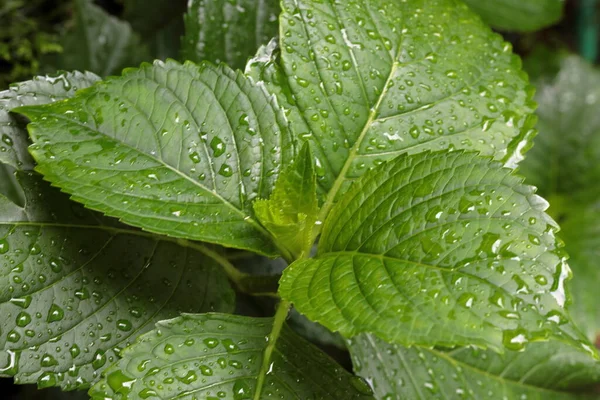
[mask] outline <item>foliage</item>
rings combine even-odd
[[[177,42],[179,3],[124,1],[121,19],[88,0],[74,1],[74,22],[61,37],[64,53],[46,61],[52,66],[76,71],[36,77],[0,93],[0,310],[0,375],[43,388],[87,390],[92,399],[384,399],[417,398],[594,399],[592,386],[600,382],[600,357],[594,345],[600,319],[593,297],[599,221],[596,181],[598,165],[598,71],[574,58],[563,60],[557,77],[540,77],[538,144],[522,162],[536,135],[534,90],[511,47],[460,0],[264,0],[191,0],[188,5],[180,60],[159,60],[123,70],[157,54],[178,53],[164,44]],[[556,3],[539,1],[535,20],[502,19],[516,11],[498,11],[492,25],[527,31],[556,20]],[[352,356],[352,371],[326,352]],[[500,10],[523,4],[497,1]]]
[[[4,0],[0,5],[0,55],[0,89],[4,89],[9,83],[29,78],[40,71],[40,59],[48,54],[63,52],[56,33],[56,24],[64,17],[69,1],[61,2],[57,8],[49,0]]]

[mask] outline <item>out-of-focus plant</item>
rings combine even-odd
[[[3,0],[0,4],[0,51],[0,87],[5,87],[11,82],[27,79],[39,72],[41,66],[40,59],[45,55],[62,52],[62,47],[59,43],[56,31],[61,22],[67,18],[70,6],[70,1],[53,2],[48,0]]]

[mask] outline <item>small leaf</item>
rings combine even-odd
[[[282,167],[293,160],[293,148],[285,119],[271,98],[240,73],[233,72],[225,66],[215,67],[207,63],[198,66],[191,63],[181,65],[173,61],[157,62],[153,65],[144,65],[139,69],[129,69],[122,77],[110,78],[60,104],[24,108],[19,110],[33,120],[28,129],[35,144],[30,150],[45,177],[89,207],[120,218],[125,222],[156,233],[216,243],[269,255],[277,254],[267,231],[254,220],[251,202],[257,198],[268,198]]]
[[[278,34],[278,16],[280,9],[278,0],[232,0],[228,1],[216,0],[190,0],[188,4],[188,10],[184,18],[186,30],[182,45],[184,59],[199,62],[206,60],[216,63],[224,62],[233,68],[243,68],[248,58],[262,45]]]
[[[570,274],[565,255],[554,236],[557,226],[543,211],[548,205],[508,169],[475,154],[456,151],[402,156],[365,175],[334,208],[325,223],[316,258],[294,263],[284,272],[280,288],[281,295],[310,319],[348,337],[364,332],[373,333],[387,341],[407,345],[472,345],[500,350],[520,350],[530,342],[546,340],[553,336],[576,342],[595,355],[591,347],[570,324],[564,309],[567,297],[563,284]]]
[[[52,65],[57,69],[73,69],[91,71],[101,76],[106,76],[120,72],[123,68],[138,64],[149,58],[148,48],[142,44],[138,35],[133,32],[129,24],[112,16],[102,9],[94,4],[92,0],[75,0],[75,27],[62,37],[63,52],[48,59],[48,63]]]
[[[297,138],[312,141],[320,187],[328,194],[321,212],[323,218],[352,182],[372,167],[401,154],[452,148],[476,150],[514,167],[521,158],[534,131],[532,90],[516,56],[512,54],[511,47],[489,29],[467,6],[456,0],[369,1],[363,0],[340,1],[284,0],[280,34],[281,62],[286,79],[279,96],[290,90],[301,117],[299,122],[293,112],[288,116]]]
[[[388,344],[372,335],[365,334],[352,339],[349,346],[352,354],[356,373],[372,383],[376,398],[385,400],[400,399],[428,399],[432,398],[449,400],[460,399],[469,399],[540,400],[548,399],[559,400],[595,399],[597,397],[565,393],[551,388],[535,386],[522,381],[527,380],[529,372],[535,372],[536,366],[529,364],[525,369],[517,362],[498,359],[507,368],[503,371],[490,371],[474,367],[452,358],[450,354],[435,349],[417,348],[405,348],[398,345]],[[515,379],[509,379],[504,375],[506,371],[518,371],[522,374]],[[567,359],[563,359],[563,365],[557,364],[561,372],[568,368]],[[564,378],[551,371],[545,371],[560,379]],[[546,380],[551,384],[551,377],[546,374]],[[538,343],[539,348],[547,343]]]
[[[312,152],[306,142],[294,163],[282,172],[276,184],[270,199],[256,201],[253,205],[258,221],[271,232],[275,240],[290,252],[294,260],[302,257],[302,253],[309,252],[312,246],[313,232],[319,208],[316,189],[316,177],[313,165]]]
[[[76,90],[89,87],[100,78],[89,72],[83,73],[77,72],[60,73],[56,76],[38,76],[29,81],[14,84],[7,90],[0,92],[0,162],[8,164],[18,169],[33,169],[33,161],[27,150],[28,141],[24,123],[14,115],[9,113],[12,109],[26,105],[35,105],[51,103],[55,101],[62,100],[73,96]]]
[[[372,399],[368,385],[358,378],[352,376],[322,352],[295,334],[285,324],[275,344],[268,370],[261,369],[269,342],[268,338],[273,324],[273,318],[256,318],[219,314],[187,315],[157,324],[157,329],[140,337],[137,342],[122,352],[123,358],[105,372],[105,378],[90,390],[91,399],[143,398],[152,396],[163,399],[187,398],[193,395],[197,398],[216,399],[224,398],[235,400],[273,398],[290,399],[294,398],[331,400]],[[265,380],[262,392],[255,393],[256,384],[262,374]]]
[[[553,24],[557,23],[563,16],[563,12],[564,0],[529,0],[525,1],[517,0],[465,0],[465,2],[476,12],[480,15],[485,22],[496,28],[504,30],[526,32],[539,30]]]
[[[98,378],[101,371],[118,359],[119,352],[141,333],[150,329],[157,320],[175,317],[181,312],[232,311],[234,303],[234,294],[221,267],[198,245],[195,249],[185,248],[167,238],[159,238],[102,217],[71,202],[56,190],[48,187],[38,174],[31,172],[17,172],[18,180],[24,194],[25,206],[21,207],[0,195],[0,313],[3,317],[0,323],[0,375],[14,376],[17,383],[37,383],[38,387],[59,386],[67,390],[86,388]]]

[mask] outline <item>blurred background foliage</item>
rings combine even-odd
[[[600,344],[600,311],[597,292],[600,270],[595,264],[600,255],[600,72],[595,66],[598,61],[600,0],[463,0],[510,43],[523,60],[523,65],[537,91],[539,130],[534,146],[519,169],[529,183],[539,187],[539,193],[550,201],[550,213],[562,226],[561,235],[571,256],[570,264],[575,273],[570,285],[574,300],[571,310],[574,317],[588,336]],[[0,92],[12,83],[30,79],[35,75],[55,73],[57,69],[91,71],[102,76],[119,74],[123,68],[136,66],[145,61],[168,58],[197,60],[207,57],[196,43],[181,43],[188,0],[0,0]],[[40,391],[30,386],[13,386],[12,380],[0,379],[1,399],[45,399],[74,400],[87,398],[86,393],[62,393],[56,389]],[[237,22],[227,24],[209,16],[197,30],[215,36],[221,36]],[[338,351],[335,337],[329,337],[322,332],[310,332],[313,328],[298,319],[299,331],[306,335],[329,339],[322,345],[330,347],[329,352]],[[255,53],[242,38],[237,38],[234,63],[243,65],[243,60]],[[262,29],[266,34],[276,30],[276,19],[269,19]],[[239,0],[222,0],[224,16],[226,7],[236,6]],[[217,53],[208,56],[218,57]]]

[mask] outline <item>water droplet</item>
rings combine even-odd
[[[224,154],[226,150],[226,147],[223,141],[217,137],[215,137],[210,141],[210,146],[213,152],[213,155],[215,158],[220,156]]]
[[[1,239],[0,242],[0,254],[6,254],[9,250],[9,244],[7,240],[3,239]]]
[[[102,350],[97,350],[94,355],[92,362],[92,364],[93,368],[97,370],[98,369],[103,367],[106,363],[107,359],[104,351]]]
[[[503,344],[507,349],[515,351],[519,351],[523,350],[526,345],[529,341],[526,335],[526,331],[523,329],[516,329],[514,330],[505,330],[503,333]]]
[[[203,341],[208,348],[215,348],[219,343],[218,339],[214,338],[206,338],[208,339],[204,339]]]
[[[64,310],[60,307],[57,305],[53,303],[50,308],[47,317],[46,321],[50,323],[51,322],[61,321],[64,317]]]
[[[43,372],[39,377],[37,381],[37,385],[39,389],[47,388],[56,386],[57,382],[56,375],[54,372]]]
[[[186,375],[182,377],[177,376],[176,379],[185,384],[191,384],[197,380],[197,374],[193,371],[188,371]]]
[[[19,313],[16,319],[16,322],[17,326],[21,327],[25,327],[26,326],[31,322],[31,315],[23,311]]]
[[[117,329],[121,330],[126,332],[131,330],[132,329],[132,325],[131,321],[123,319],[119,319],[117,322]]]
[[[175,351],[175,350],[174,346],[170,344],[166,344],[164,347],[164,352],[169,355],[174,353]]]

